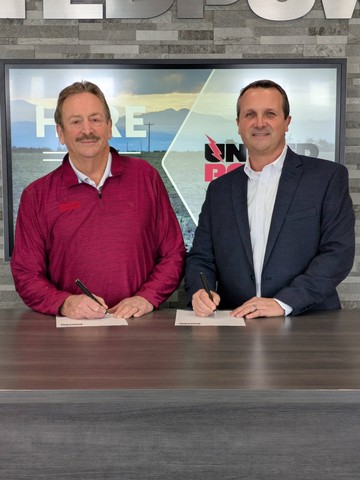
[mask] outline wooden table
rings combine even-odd
[[[55,479],[254,479],[360,479],[360,310],[320,312],[295,317],[249,320],[246,327],[174,327],[175,310],[157,311],[139,319],[130,319],[128,327],[55,328],[55,319],[29,310],[0,310],[0,478],[5,480],[18,478]]]

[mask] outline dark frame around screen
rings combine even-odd
[[[181,71],[200,70],[235,70],[254,69],[258,70],[267,69],[328,69],[336,72],[336,84],[335,117],[334,160],[344,164],[345,140],[346,80],[346,59],[278,59],[266,60],[262,59],[252,60],[223,59],[215,60],[144,60],[73,60],[0,60],[0,97],[3,191],[4,245],[4,260],[9,262],[14,244],[13,166],[11,117],[10,112],[10,84],[9,79],[10,73],[17,69],[38,69],[43,71],[49,69],[87,69],[92,70],[97,69],[160,70],[177,70]],[[181,200],[185,203],[183,197],[179,194]]]

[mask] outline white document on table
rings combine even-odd
[[[217,310],[217,314],[213,314],[208,317],[200,317],[196,316],[195,312],[191,310],[177,310],[175,322],[175,326],[246,326],[244,318],[238,318],[230,317],[231,310]]]
[[[75,327],[80,327],[103,326],[119,326],[128,325],[127,320],[123,318],[117,319],[119,318],[114,318],[111,313],[110,316],[106,316],[100,319],[84,319],[78,320],[72,319],[68,317],[60,317],[56,316],[56,328]]]

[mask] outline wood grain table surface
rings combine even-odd
[[[0,390],[147,389],[232,389],[255,390],[298,389],[360,389],[360,310],[318,312],[294,317],[248,320],[245,327],[174,327],[176,310],[164,310],[156,311],[138,319],[129,319],[129,326],[122,327],[56,328],[55,317],[43,315],[27,309],[1,309],[0,314]]]
[[[175,310],[156,311],[139,319],[131,319],[126,327],[55,328],[55,317],[42,315],[27,309],[0,310],[0,478],[8,480],[40,479],[73,480],[216,480],[220,479],[273,480],[358,480],[360,476],[360,311],[328,311],[294,317],[250,320],[245,327],[174,327]]]

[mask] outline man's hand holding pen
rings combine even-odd
[[[59,310],[59,313],[64,316],[74,319],[97,319],[102,318],[106,315],[107,307],[104,300],[100,297],[94,295],[98,301],[101,305],[91,298],[84,294],[79,295],[73,295],[69,296],[61,306]]]
[[[75,319],[95,319],[102,318],[106,315],[113,314],[115,318],[122,318],[139,317],[152,311],[154,307],[151,303],[141,296],[135,296],[123,299],[121,302],[113,307],[108,312],[108,307],[103,299],[91,293],[81,281],[78,278],[75,282],[78,287],[83,291],[85,295],[70,295],[61,306],[59,310],[59,313],[64,316]]]
[[[216,293],[212,291],[211,292],[212,297],[213,301],[210,300],[209,296],[205,290],[206,289],[200,289],[193,295],[192,299],[192,303],[193,309],[196,315],[202,317],[206,317],[212,315],[216,309],[220,302],[220,296]]]

